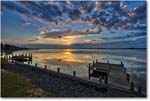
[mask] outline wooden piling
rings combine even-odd
[[[73,75],[75,78],[76,74],[76,71],[73,71]]]
[[[89,81],[90,79],[90,72],[91,64],[89,63],[88,71],[89,77]]]
[[[105,76],[105,84],[109,83],[108,82],[108,76]]]
[[[107,64],[109,64],[109,60],[107,60]]]
[[[124,68],[124,72],[126,73],[126,68]]]
[[[28,61],[28,65],[30,65],[30,61]]]
[[[96,64],[98,62],[97,58],[96,60]]]
[[[102,83],[102,77],[100,75],[99,80],[99,82]]]
[[[35,63],[35,67],[37,67],[37,63]]]
[[[47,65],[46,64],[44,68],[47,69]]]
[[[124,65],[122,61],[121,62],[122,67],[124,67]]]
[[[95,62],[93,59],[93,64],[94,66]]]
[[[134,91],[134,86],[135,86],[133,81],[131,81],[130,86],[130,90],[133,91]]]
[[[60,72],[60,68],[57,68],[57,72],[59,73]]]
[[[127,80],[129,84],[130,77],[129,73],[127,73]]]
[[[138,93],[140,93],[141,95],[142,91],[142,87],[140,85],[138,88]]]

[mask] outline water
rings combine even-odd
[[[143,91],[146,95],[146,50],[142,49],[118,49],[39,49],[41,50],[36,50],[18,51],[14,52],[14,54],[27,53],[32,53],[33,57],[33,66],[36,62],[41,68],[44,68],[44,64],[48,66],[48,69],[56,71],[59,66],[61,72],[72,75],[74,70],[76,71],[76,75],[79,77],[86,79],[88,79],[88,63],[92,63],[93,60],[98,59],[98,61],[103,62],[107,62],[108,59],[110,61],[108,62],[120,64],[121,60],[124,64],[125,68],[127,68],[127,72],[129,73],[131,78],[130,80],[134,81],[136,87],[141,86],[142,86],[143,90]]]

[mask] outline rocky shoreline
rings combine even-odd
[[[135,96],[134,94],[126,92],[124,92],[111,88],[100,85],[96,85],[85,80],[82,80],[78,78],[68,75],[60,73],[55,72],[50,70],[47,70],[43,68],[40,68],[32,66],[21,64],[11,64],[7,66],[2,66],[2,68],[8,70],[8,71],[12,71],[20,75],[22,75],[30,79],[31,79],[32,82],[37,85],[44,90],[48,92],[52,92],[53,93],[57,95],[55,96],[62,97],[130,97]]]

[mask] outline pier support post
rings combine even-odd
[[[46,64],[44,68],[47,69],[47,65]]]
[[[102,78],[103,77],[99,76],[99,82],[102,83]]]
[[[75,78],[76,74],[76,71],[73,71],[73,75]]]
[[[96,64],[98,62],[97,58],[96,60]]]
[[[90,70],[91,64],[89,63],[88,73],[89,75],[89,81],[90,79]]]
[[[59,73],[60,72],[60,68],[57,68],[57,72]]]
[[[8,59],[10,60],[11,58],[9,55]]]
[[[25,53],[25,56],[27,56],[27,53]]]
[[[127,80],[129,84],[130,77],[129,73],[127,73]]]
[[[28,61],[28,65],[30,65],[30,61]]]
[[[107,64],[109,64],[109,60],[107,60]]]
[[[124,67],[124,65],[122,61],[121,62],[122,67]]]
[[[140,93],[141,95],[142,91],[142,87],[140,85],[138,88],[138,93]]]
[[[109,83],[108,82],[108,76],[105,76],[105,84]]]
[[[95,62],[93,59],[93,64],[94,66]]]
[[[134,91],[134,85],[135,87],[134,82],[131,81],[130,86],[130,90],[133,91]]]
[[[37,67],[37,63],[35,63],[35,67]]]
[[[124,72],[126,73],[126,68],[124,68]]]

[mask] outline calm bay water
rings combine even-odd
[[[143,90],[145,94],[146,92],[146,50],[142,49],[118,49],[41,49],[39,50],[34,50],[20,51],[14,52],[15,54],[26,53],[32,53],[33,57],[33,61],[32,64],[38,63],[38,67],[39,66],[43,68],[45,64],[46,65],[48,66],[48,70],[49,69],[56,71],[58,67],[60,68],[61,72],[72,75],[72,74],[75,69],[77,76],[78,76],[85,79],[88,79],[88,63],[92,63],[93,60],[98,59],[98,61],[103,62],[107,62],[108,59],[110,63],[115,63],[120,64],[121,60],[124,64],[125,68],[127,68],[127,71],[130,75],[132,81],[134,81],[136,86],[138,87],[139,85],[143,87]]]

